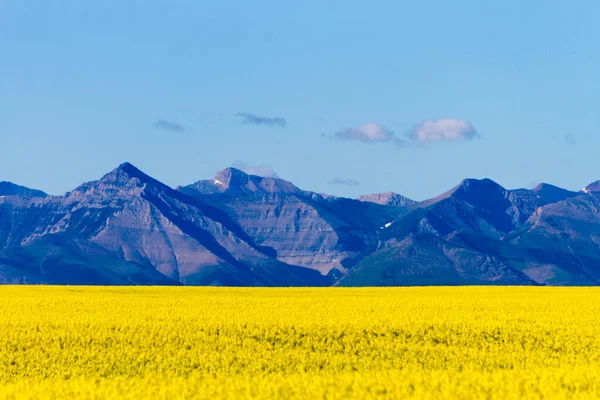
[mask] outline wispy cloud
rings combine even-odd
[[[271,177],[278,178],[279,176],[271,165],[263,164],[255,165],[251,165],[241,161],[237,161],[233,163],[233,167],[251,175],[255,175],[265,177]]]
[[[158,120],[154,125],[155,128],[158,129],[166,130],[174,132],[185,132],[191,130],[191,128],[185,126],[177,122],[165,120]]]
[[[286,127],[287,123],[286,119],[281,117],[269,117],[259,116],[255,114],[251,113],[243,112],[245,113],[237,113],[235,116],[241,119],[241,122],[244,124],[261,125],[273,127]]]
[[[336,177],[328,181],[329,184],[334,185],[359,186],[360,182],[355,179],[348,179]]]
[[[454,140],[472,140],[479,137],[479,135],[471,123],[467,121],[451,118],[442,118],[435,120],[426,120],[420,123],[408,132],[408,137],[413,140],[419,143],[424,143]]]
[[[369,122],[354,128],[344,129],[334,133],[334,138],[341,140],[354,140],[367,143],[384,142],[392,141],[395,136],[394,132],[386,128],[381,124],[373,122]]]

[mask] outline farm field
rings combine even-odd
[[[600,397],[600,290],[592,288],[509,287],[351,288],[278,289],[249,288],[0,286],[0,399],[120,398],[135,399],[293,398],[322,399],[357,398],[480,399],[590,399]]]

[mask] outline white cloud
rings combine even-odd
[[[451,140],[470,140],[480,137],[472,124],[466,121],[450,118],[443,118],[441,119],[423,121],[410,131],[409,130],[408,135],[411,139],[420,143],[424,143]]]
[[[341,130],[335,133],[334,137],[341,140],[355,140],[369,143],[378,142],[386,142],[394,139],[394,133],[386,128],[382,125],[374,122],[369,122],[354,128]]]
[[[264,164],[254,165],[250,165],[244,162],[238,161],[233,163],[233,167],[242,171],[250,175],[255,175],[263,177],[270,177],[277,178],[279,177],[275,170],[274,170],[272,166]]]

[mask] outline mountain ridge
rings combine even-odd
[[[301,189],[285,179],[252,175],[235,168],[225,168],[212,179],[201,180],[189,185],[172,188],[149,176],[130,163],[124,163],[97,180],[84,183],[62,196],[48,196],[44,192],[5,182],[0,183],[0,283],[225,285],[230,286],[316,286],[509,284],[520,285],[600,285],[600,228],[600,184],[592,183],[579,193],[544,183],[532,189],[506,189],[490,179],[466,179],[450,190],[434,198],[418,202],[392,192],[365,195],[355,199],[325,195]]]

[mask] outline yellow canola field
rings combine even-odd
[[[456,399],[591,399],[600,397],[600,289],[590,288],[517,288],[501,287],[256,289],[160,287],[32,287],[0,286],[0,398],[14,399],[105,398],[133,399],[298,398],[304,399],[381,398]]]

